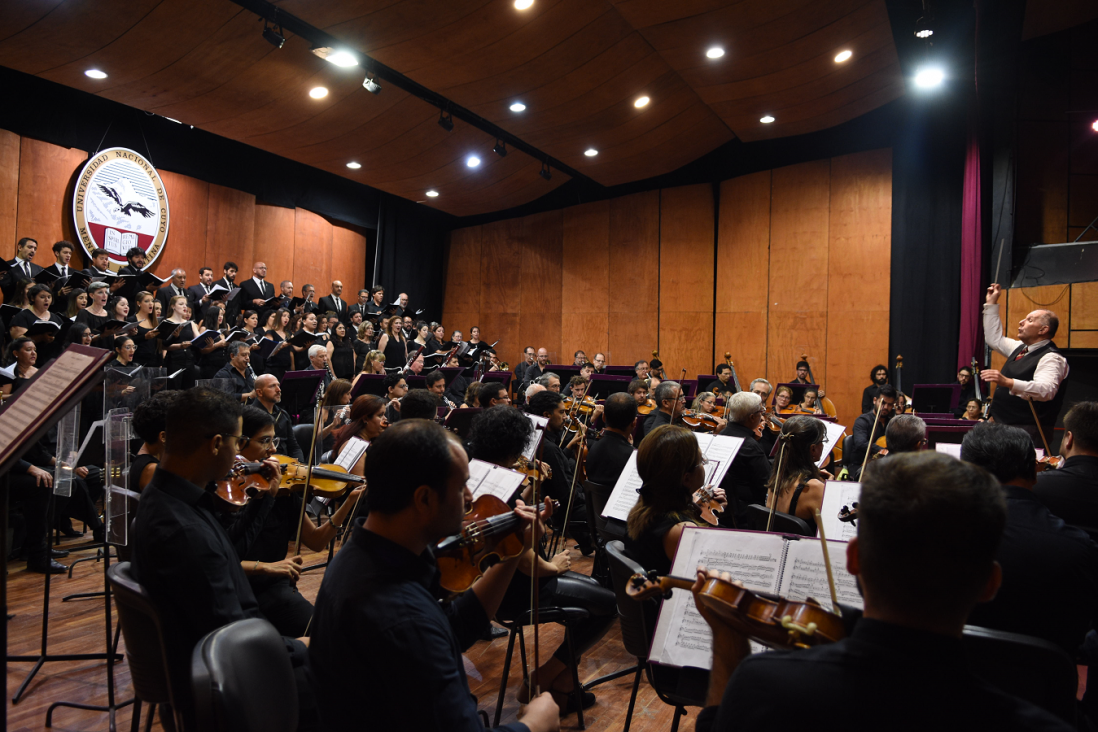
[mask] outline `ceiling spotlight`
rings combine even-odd
[[[466,165],[470,168],[474,168],[478,167],[481,163],[481,159],[474,155],[470,155],[466,160]]]
[[[381,86],[376,80],[372,72],[367,72],[362,85],[364,89],[375,95],[381,93]]]
[[[533,0],[514,0],[514,7],[519,10],[525,10],[530,8],[533,4]]]
[[[509,107],[512,112],[521,112],[526,109],[526,105],[520,102],[516,102],[512,104]]]
[[[452,131],[454,127],[452,115],[444,110],[440,110],[440,116],[438,122],[439,126],[448,132]]]
[[[337,66],[346,68],[358,65],[358,60],[356,56],[347,50],[338,50],[331,47],[319,47],[311,49],[314,54]]]
[[[842,63],[848,60],[852,57],[852,51],[848,50],[844,50],[835,56],[834,61],[837,63]]]
[[[439,192],[436,190],[433,189],[426,191],[425,195],[430,198],[434,198],[439,196]]]
[[[360,169],[362,167],[360,163],[352,161],[347,163],[346,166],[348,168],[354,170]]]
[[[760,123],[768,124],[773,123],[776,118],[771,115],[766,115],[760,118]]]
[[[507,151],[504,141],[497,140],[495,145],[492,150],[495,153],[501,157],[506,157]]]
[[[641,96],[635,100],[634,105],[636,108],[640,108],[644,107],[649,104],[650,100],[649,96]]]
[[[547,181],[551,179],[551,172],[547,162],[548,161],[544,162],[539,174],[542,177]]]
[[[921,39],[925,39],[931,37],[934,33],[931,23],[933,19],[929,15],[919,18],[916,22],[914,33],[915,37]]]
[[[278,49],[282,48],[286,40],[282,32],[282,29],[280,25],[277,31],[273,28],[268,26],[265,19],[264,24],[263,38]]]
[[[944,72],[939,68],[929,67],[918,70],[914,78],[914,83],[921,88],[933,88],[941,85],[944,79]]]
[[[598,150],[593,148],[588,148],[584,153],[585,156],[590,157],[594,157],[598,155]]]
[[[1094,131],[1098,133],[1098,120],[1094,121],[1091,126]]]
[[[315,87],[309,91],[309,96],[314,99],[322,99],[328,95],[328,89],[324,87],[320,86],[321,87]]]
[[[706,51],[706,56],[711,59],[716,59],[724,56],[725,52],[723,48],[717,47],[711,47]]]
[[[95,69],[89,69],[85,71],[85,75],[90,78],[99,80],[107,78],[107,74],[101,70]]]

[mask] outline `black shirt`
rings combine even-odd
[[[304,461],[305,457],[302,449],[294,436],[292,420],[287,412],[276,403],[269,412],[275,419],[275,435],[279,440],[278,453],[291,457],[298,461]],[[267,410],[266,408],[257,398],[253,398],[248,404]]]
[[[215,373],[214,378],[219,379],[226,379],[232,381],[232,393],[239,398],[241,396],[253,392],[255,387],[255,379],[247,367],[244,376],[229,362]]]
[[[755,654],[741,662],[729,681],[720,706],[703,709],[695,726],[698,732],[720,731],[781,730],[906,731],[947,730],[1071,730],[1068,724],[1036,706],[1001,691],[969,672],[962,640],[862,618],[848,639],[806,650]],[[837,700],[846,700],[851,706],[836,708]]]
[[[605,431],[600,439],[590,446],[586,464],[586,471],[589,480],[600,485],[612,487],[616,484],[620,475],[633,452],[634,448],[625,437],[614,432]]]
[[[1003,582],[994,600],[977,606],[969,618],[970,624],[1043,638],[1060,645],[1073,659],[1098,611],[1098,547],[1083,531],[1067,525],[1048,510],[1029,489],[1004,484],[1003,489],[1007,505],[1007,521],[997,556],[1002,569]],[[1048,598],[1056,598],[1056,608],[1049,609]]]
[[[878,384],[874,383],[866,387],[863,391],[861,403],[861,411],[863,414],[870,411],[873,411],[873,399],[878,396],[880,387]]]
[[[660,410],[655,410],[645,420],[640,435],[641,441],[654,429],[659,426],[671,423],[671,415]]]
[[[877,440],[885,435],[887,421],[884,425],[878,422],[876,428],[872,428],[877,412],[871,411],[863,414],[856,418],[852,431],[850,463],[852,476],[855,480],[858,476],[865,457],[867,448],[871,450],[871,455],[880,452],[882,448],[876,445]],[[874,444],[869,444],[871,435]],[[844,463],[848,458],[844,453]]]
[[[365,529],[361,519],[357,521],[350,538],[328,568],[316,600],[309,654],[309,670],[326,730],[360,729],[367,713],[371,730],[436,730],[448,732],[479,732],[484,729],[466,679],[462,652],[473,644],[488,626],[489,619],[474,592],[467,591],[448,604],[439,603],[438,570],[429,551],[417,557],[403,547]],[[528,729],[525,724],[516,723],[496,728],[516,732]]]
[[[766,483],[769,478],[771,467],[768,455],[751,430],[738,423],[730,422],[722,433],[723,436],[740,437],[744,440],[721,483],[727,495],[737,526],[746,528],[746,505],[754,504],[765,505],[766,493]]]
[[[705,387],[705,391],[721,394],[732,394],[736,393],[735,384],[730,380],[725,384],[718,379],[711,382]]]
[[[1086,527],[1098,527],[1098,457],[1085,455],[1076,455],[1066,459],[1062,467],[1056,470],[1047,470],[1038,474],[1037,483],[1033,492],[1042,503],[1055,515],[1072,525]]]

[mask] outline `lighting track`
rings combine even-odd
[[[362,67],[377,78],[418,98],[481,131],[489,138],[494,138],[525,154],[551,168],[567,174],[572,178],[603,190],[603,186],[570,166],[529,144],[495,124],[374,59],[345,42],[289,13],[266,0],[231,0],[236,4],[281,28],[283,33],[290,32],[311,43],[313,47],[324,47],[353,49]]]

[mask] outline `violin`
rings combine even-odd
[[[719,425],[719,420],[713,415],[698,411],[688,410],[684,410],[681,414],[684,423],[693,430],[698,432],[709,433],[715,432]]]
[[[312,475],[311,490],[313,497],[338,498],[346,494],[351,487],[366,483],[364,478],[351,474],[339,465],[331,464],[313,466]],[[308,475],[308,466],[284,455],[275,455],[274,457],[280,464],[281,477],[279,490],[280,494],[303,491]]]
[[[238,455],[227,476],[223,479],[216,482],[215,494],[224,502],[229,510],[234,512],[246,505],[250,499],[259,495],[261,491],[265,490],[274,476],[270,471],[268,466],[261,462],[250,462]]]
[[[707,610],[707,614],[715,617],[750,639],[774,649],[800,649],[840,641],[846,636],[841,618],[812,599],[800,602],[765,593],[749,590],[739,583],[711,577],[705,580],[701,589],[695,596],[696,602]],[[668,597],[673,588],[692,589],[695,580],[675,577],[660,577],[653,571],[646,576],[638,574],[631,577],[626,586],[626,593],[634,599],[641,600],[658,594]]]
[[[532,479],[539,479],[539,467],[544,470],[543,479],[547,480],[552,478],[552,472],[551,468],[548,464],[537,461],[532,461],[520,455],[513,469],[517,471],[525,474]]]
[[[724,512],[724,505],[717,500],[714,495],[711,486],[704,486],[693,493],[693,502],[700,509],[702,519],[712,526],[717,526],[719,522],[718,518],[716,514]]]
[[[855,525],[858,519],[858,502],[853,502],[850,507],[843,505],[838,514],[838,521],[845,523],[851,523]]]
[[[637,410],[639,415],[650,415],[657,407],[653,399],[649,397],[644,404],[638,405]]]
[[[577,413],[583,415],[591,415],[598,406],[593,396],[585,396],[581,401],[572,396],[568,396],[562,402],[568,413],[571,414]]]
[[[1062,456],[1047,456],[1038,459],[1036,463],[1036,470],[1038,473],[1048,470],[1052,470],[1059,469],[1063,461]]]

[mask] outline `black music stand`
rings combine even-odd
[[[626,392],[633,377],[598,374],[593,374],[591,377],[591,386],[588,394],[599,400],[605,400],[610,394]]]
[[[961,387],[959,383],[950,384],[917,384],[913,386],[910,401],[913,407],[918,409],[918,413],[952,413],[959,405]]]
[[[384,386],[384,380],[387,375],[377,374],[360,374],[354,384],[351,395],[352,402],[360,396],[367,394],[372,394],[385,397],[386,392]]]
[[[445,427],[457,433],[459,437],[464,439],[468,437],[472,421],[482,410],[481,408],[461,408],[453,410],[443,423]]]
[[[285,411],[295,418],[311,409],[315,401],[326,372],[318,369],[286,372],[280,384],[282,394],[280,404]]]

